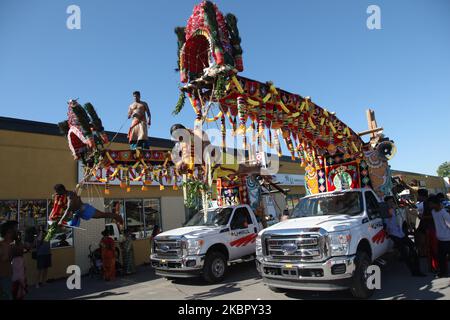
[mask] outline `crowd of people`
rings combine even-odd
[[[439,277],[448,277],[448,268],[447,257],[450,253],[450,215],[448,211],[449,203],[443,192],[436,195],[429,195],[426,189],[420,189],[418,192],[419,201],[417,205],[420,222],[415,234],[415,241],[420,255],[428,257],[430,271],[434,273]]]
[[[52,265],[52,257],[50,243],[45,238],[47,231],[42,227],[39,228],[32,247],[23,244],[17,221],[10,220],[0,225],[0,300],[23,300],[28,292],[27,273],[25,264],[24,253],[31,251],[32,258],[36,261],[37,276],[36,281],[36,289],[46,285],[49,269]],[[136,272],[134,253],[133,241],[135,237],[131,230],[125,230],[123,240],[119,242],[114,241],[109,232],[105,229],[99,242],[99,246],[101,261],[101,270],[102,276],[105,281],[114,281],[119,270],[119,265],[121,275],[130,275]],[[159,227],[155,225],[152,235],[152,239],[159,231]]]
[[[428,263],[429,271],[434,274],[437,278],[448,277],[448,257],[450,254],[450,222],[449,203],[443,192],[436,195],[429,195],[427,189],[419,189],[416,206],[419,222],[418,228],[414,228],[414,243],[409,237],[407,233],[398,223],[396,218],[397,202],[393,196],[387,196],[384,200],[388,209],[388,217],[384,219],[386,231],[389,237],[400,252],[403,261],[405,261],[412,275],[422,277],[426,275],[420,271],[419,257],[427,257]]]
[[[399,206],[397,200],[392,196],[385,197],[384,201],[386,205],[388,215],[384,218],[385,230],[391,240],[399,251],[402,259],[406,264],[413,276],[424,278],[425,274],[421,271],[419,257],[427,257],[429,271],[439,278],[448,277],[448,258],[450,254],[450,203],[444,194],[430,195],[426,189],[419,189],[416,206],[419,220],[418,228],[414,228],[414,243],[409,237],[409,232],[399,225],[397,218]],[[28,291],[25,266],[24,253],[30,250],[32,251],[32,258],[36,260],[36,266],[38,271],[36,287],[38,288],[46,284],[48,271],[52,264],[52,256],[49,242],[45,240],[46,230],[40,226],[32,247],[23,244],[17,221],[10,220],[0,225],[0,299],[12,300],[10,299],[20,300],[24,298]],[[105,281],[114,281],[118,272],[117,267],[119,262],[122,274],[127,275],[135,273],[134,254],[133,246],[134,234],[129,230],[125,230],[123,239],[118,246],[106,229],[102,233],[102,237],[99,243],[102,263],[102,276]],[[289,218],[287,209],[283,214],[281,221]],[[155,226],[152,234],[152,238],[158,233],[159,227]]]
[[[106,228],[102,233],[102,237],[99,244],[101,261],[101,268],[103,279],[106,281],[111,281],[115,280],[120,268],[120,273],[124,275],[130,275],[135,273],[136,271],[134,256],[133,240],[135,239],[134,235],[128,228],[124,233],[124,239],[117,246]]]
[[[31,251],[32,257],[36,262],[37,276],[36,288],[43,286],[47,281],[48,270],[52,264],[52,256],[49,242],[45,240],[46,232],[43,226],[39,228],[32,246],[23,243],[21,234],[18,230],[18,225],[17,221],[10,220],[1,225],[1,238],[4,239],[0,241],[0,299],[7,299],[22,300],[28,292],[27,274],[24,256],[25,253]]]

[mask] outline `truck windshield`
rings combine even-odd
[[[301,199],[298,205],[294,209],[292,213],[293,218],[316,216],[335,215],[359,215],[363,210],[363,205],[361,192],[339,192],[341,193],[336,193],[306,198]]]
[[[230,218],[232,212],[232,208],[218,208],[214,209],[209,209],[205,217],[204,210],[198,211],[187,223],[185,226],[220,226],[227,225]]]

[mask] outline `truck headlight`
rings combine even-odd
[[[263,255],[262,248],[262,244],[261,237],[259,236],[257,236],[256,241],[256,256],[258,257],[262,257]]]
[[[204,241],[203,239],[185,239],[182,241],[182,245],[183,251],[184,252],[188,255],[198,255],[200,252],[202,245],[203,247]]]
[[[344,231],[340,232],[334,232],[329,234],[329,240],[330,250],[331,256],[340,256],[347,255],[349,251],[351,240],[351,236],[350,231]]]

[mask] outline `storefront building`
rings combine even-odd
[[[73,160],[66,141],[55,124],[0,117],[0,175],[2,183],[0,185],[0,223],[9,219],[18,220],[21,233],[25,242],[31,243],[36,232],[41,226],[45,226],[52,207],[53,186],[57,183],[62,183],[69,189],[73,189],[80,180],[80,165]],[[155,225],[164,230],[180,227],[186,220],[188,213],[184,206],[182,190],[173,190],[170,185],[161,190],[159,185],[150,185],[147,191],[142,191],[140,186],[132,186],[129,193],[118,185],[110,185],[109,194],[105,195],[103,186],[93,184],[84,189],[82,196],[83,201],[89,203],[101,211],[114,211],[123,214],[126,228],[130,229],[136,236],[134,243],[135,259],[136,266],[149,262],[150,246],[149,238]],[[88,271],[90,266],[89,255],[89,248],[96,249],[107,221],[103,219],[93,219],[89,221],[83,221],[80,227],[87,230],[71,230],[59,235],[51,242],[52,249],[53,265],[49,272],[49,279],[65,277],[67,266],[75,264],[80,266],[84,273]],[[286,207],[291,211],[305,193],[303,173],[305,171],[288,157],[281,157],[280,166],[276,179],[282,189],[289,189],[289,193],[285,200],[281,195],[274,196],[275,206],[282,210]],[[415,179],[434,191],[445,187],[443,179],[411,173],[394,172],[405,176],[407,180]],[[172,149],[174,143],[170,140],[150,137],[149,141],[152,150],[168,151]],[[36,263],[29,252],[26,256],[29,283],[33,284],[37,272],[35,267]],[[125,150],[129,148],[125,134],[119,134],[109,148],[116,150]],[[114,133],[107,133],[111,138]]]
[[[0,223],[9,219],[18,220],[23,240],[30,243],[39,228],[46,225],[48,215],[51,211],[53,187],[56,183],[62,183],[69,189],[73,189],[80,180],[79,164],[73,160],[66,141],[55,124],[0,117],[0,174],[2,182],[0,186]],[[140,186],[132,186],[130,193],[116,185],[111,185],[109,194],[105,195],[103,187],[99,185],[90,185],[83,191],[82,200],[102,211],[115,211],[124,215],[125,227],[131,229],[137,238],[134,242],[135,258],[136,266],[149,262],[150,244],[149,238],[155,225],[159,226],[163,231],[182,226],[186,219],[187,211],[184,206],[182,190],[173,190],[170,185],[161,190],[158,185],[149,186],[147,191],[142,191]],[[93,219],[89,221],[82,221],[80,227],[87,230],[72,230],[60,235],[51,243],[52,249],[53,265],[49,272],[49,279],[65,277],[67,265],[78,264],[84,273],[89,270],[89,246],[93,249],[97,248],[107,221]],[[304,193],[302,178],[303,173],[299,169],[299,165],[281,158],[280,173],[281,187],[291,190],[286,205],[292,209]],[[151,149],[166,151],[173,149],[173,142],[166,139],[150,138]],[[36,262],[31,259],[31,254],[26,254],[28,280],[32,285],[36,276]],[[125,134],[119,134],[109,148],[116,150],[125,150],[129,148]]]

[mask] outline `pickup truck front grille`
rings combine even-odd
[[[325,237],[317,233],[307,233],[309,234],[289,235],[280,235],[272,234],[265,237],[265,256],[267,256],[273,260],[290,262],[288,261],[310,262],[321,261],[326,258],[328,251],[326,245]]]
[[[154,243],[154,247],[155,253],[157,256],[166,257],[178,257],[182,256],[181,240],[169,240],[155,239]]]

